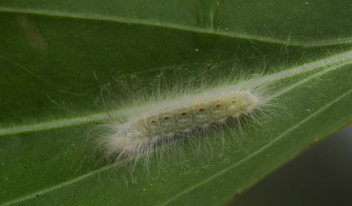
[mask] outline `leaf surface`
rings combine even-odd
[[[352,122],[352,75],[351,22],[340,19],[352,19],[349,3],[333,3],[325,1],[297,1],[293,4],[281,1],[168,1],[157,0],[149,1],[26,1],[14,0],[0,3],[0,68],[1,72],[0,113],[0,204],[43,205],[218,205],[230,200],[300,153]],[[149,170],[150,176],[145,178],[145,169],[136,170],[137,184],[132,184],[129,174],[108,164],[97,164],[91,154],[95,146],[87,133],[91,125],[105,117],[105,109],[96,104],[103,96],[99,93],[119,81],[126,81],[132,91],[149,84],[162,71],[169,83],[183,81],[173,76],[173,71],[179,71],[182,75],[199,74],[215,64],[221,74],[234,70],[250,74],[263,70],[265,74],[261,81],[274,75],[280,84],[280,91],[276,92],[274,102],[280,106],[262,117],[263,126],[244,125],[239,141],[226,141],[226,147],[219,146],[219,139],[209,140],[209,144],[214,146],[213,154],[204,155],[203,161],[192,157],[192,146],[184,144],[188,168],[169,160],[164,162],[165,168],[161,171],[154,157]],[[122,94],[116,93],[117,98],[123,99]]]

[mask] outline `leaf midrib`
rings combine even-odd
[[[316,69],[323,67],[327,67],[319,72],[311,75],[304,79],[275,93],[271,98],[275,98],[309,80],[330,71],[337,69],[341,67],[352,63],[352,50],[342,53],[326,58],[322,59],[296,67],[276,73],[259,78],[256,82],[259,85],[265,82],[274,81],[281,79],[286,78]],[[2,128],[0,130],[0,136],[12,135],[17,134],[34,132],[60,128],[65,127],[74,126],[91,123],[102,120],[106,118],[106,112],[104,113],[97,113],[89,115],[68,119],[64,119],[56,120],[34,124],[23,125],[19,126]]]

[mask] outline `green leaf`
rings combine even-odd
[[[328,1],[298,1],[291,3],[280,1],[176,1],[157,0],[147,1],[47,1],[35,0],[29,1],[14,0],[0,2],[0,72],[0,98],[0,204],[42,205],[219,205],[233,199],[283,164],[352,121],[352,58],[351,39],[352,29],[348,20],[352,18],[349,3],[335,3]],[[99,121],[107,115],[105,109],[96,104],[104,95],[99,92],[111,89],[118,99],[123,99],[116,80],[124,82],[133,91],[146,86],[162,71],[170,84],[177,83],[173,72],[177,71],[183,76],[209,71],[209,75],[229,74],[233,71],[251,74],[256,73],[260,69],[265,74],[259,81],[266,82],[274,76],[280,88],[274,93],[274,105],[279,106],[260,117],[262,125],[245,124],[236,142],[227,137],[224,148],[216,137],[208,141],[214,148],[202,158],[193,157],[192,145],[185,142],[184,149],[187,162],[183,164],[167,159],[160,168],[155,156],[152,160],[147,178],[145,169],[138,167],[133,175],[137,183],[133,184],[129,175],[123,168],[115,168],[111,165],[97,162],[92,154],[94,150],[94,138],[87,138],[92,123]],[[207,69],[215,65],[217,70]]]

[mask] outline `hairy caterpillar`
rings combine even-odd
[[[143,161],[148,161],[151,154],[155,151],[163,151],[163,148],[168,148],[171,153],[177,153],[180,149],[181,144],[177,144],[187,139],[191,139],[198,134],[208,135],[214,131],[220,130],[228,128],[228,126],[235,124],[239,127],[241,122],[245,117],[256,118],[256,114],[262,112],[264,108],[270,104],[270,98],[268,98],[268,85],[261,82],[256,81],[260,76],[253,76],[249,78],[234,77],[219,79],[216,81],[202,81],[202,84],[192,84],[190,79],[187,85],[181,88],[170,88],[162,90],[153,94],[146,94],[129,101],[120,109],[119,114],[111,114],[109,119],[99,126],[100,137],[98,141],[99,147],[103,152],[105,157],[118,163],[123,160],[133,160],[143,159]]]
[[[213,95],[197,96],[190,98],[159,108],[143,113],[139,116],[133,117],[127,122],[123,124],[115,123],[112,129],[116,131],[111,135],[107,137],[107,143],[109,146],[107,153],[112,154],[116,153],[117,157],[129,157],[142,152],[151,148],[155,145],[160,144],[177,136],[192,132],[198,127],[208,131],[212,124],[224,124],[228,118],[238,118],[243,115],[250,113],[260,105],[260,99],[248,91],[232,91],[227,93],[222,93]]]

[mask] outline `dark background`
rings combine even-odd
[[[230,205],[237,206],[283,206],[281,205],[290,206],[315,206],[336,205],[343,206],[352,205],[352,124],[305,152],[267,177],[249,190],[242,196]]]

